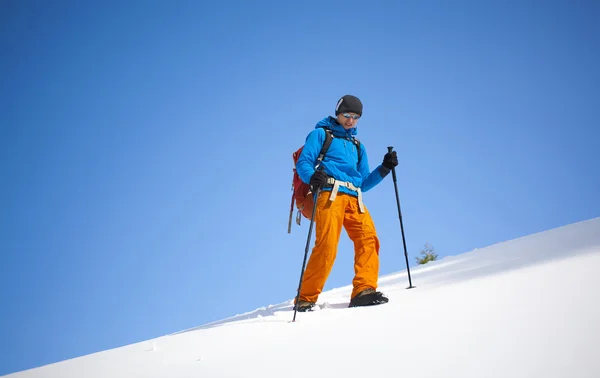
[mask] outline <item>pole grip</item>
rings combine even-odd
[[[396,183],[397,181],[396,175],[395,168],[393,168],[392,171],[393,182]],[[387,149],[388,149],[388,153],[394,152],[393,151],[393,146],[388,146]]]

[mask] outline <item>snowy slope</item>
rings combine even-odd
[[[476,250],[411,269],[415,289],[407,290],[408,282],[406,271],[382,277],[380,289],[390,296],[390,304],[366,308],[346,308],[351,287],[344,287],[324,293],[320,299],[325,309],[312,313],[299,313],[296,322],[292,323],[291,301],[275,305],[171,335],[10,375],[11,378],[184,377],[411,377],[491,377],[600,378],[600,217]]]

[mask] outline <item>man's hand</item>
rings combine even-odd
[[[398,160],[396,151],[392,151],[385,154],[382,165],[386,168],[390,169],[391,170],[398,165]]]
[[[310,184],[314,190],[322,188],[327,182],[328,177],[325,171],[319,170],[314,173],[310,180]]]

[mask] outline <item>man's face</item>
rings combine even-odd
[[[357,122],[360,117],[358,114],[354,113],[339,113],[337,117],[337,121],[347,130],[356,127]]]

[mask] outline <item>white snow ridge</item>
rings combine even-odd
[[[380,289],[391,299],[387,305],[346,309],[350,286],[325,292],[320,298],[322,309],[312,313],[299,313],[294,324],[291,301],[261,308],[255,311],[167,336],[10,375],[11,378],[101,378],[252,377],[261,378],[324,377],[489,378],[493,377],[512,378],[599,378],[600,373],[600,217],[476,250],[411,269],[413,284],[418,287],[407,291],[408,279],[405,271],[380,278]]]

